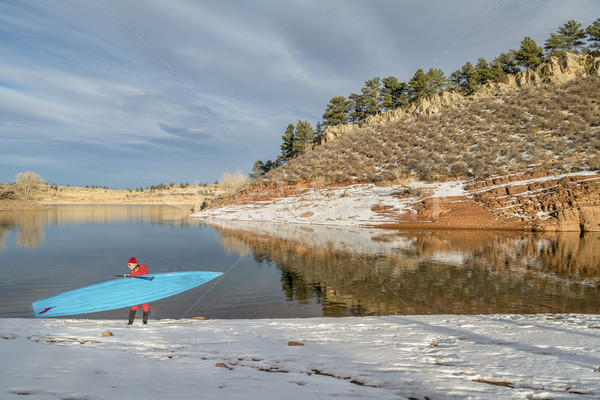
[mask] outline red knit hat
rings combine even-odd
[[[128,261],[128,263],[132,263],[136,264],[138,263],[136,259],[137,258],[131,257]]]

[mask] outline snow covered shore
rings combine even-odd
[[[195,213],[191,217],[208,220],[241,221],[338,226],[384,226],[399,229],[411,228],[424,229],[438,228],[467,229],[491,229],[532,230],[534,222],[545,222],[550,226],[551,217],[554,223],[561,211],[571,212],[574,207],[596,205],[597,197],[596,185],[600,178],[598,171],[580,171],[556,175],[547,175],[543,173],[519,174],[486,179],[428,183],[417,181],[389,186],[378,186],[374,184],[356,184],[347,186],[311,187],[256,193],[225,201],[221,204]],[[539,203],[541,198],[553,203],[538,206],[545,211],[520,210],[530,204]],[[574,196],[574,188],[595,182],[589,194],[586,189]],[[597,223],[593,221],[586,231],[597,231]],[[565,178],[566,189],[554,182]],[[475,197],[486,193],[486,199]],[[559,189],[565,190],[563,194],[557,196]],[[575,179],[569,187],[570,179]],[[544,231],[538,226],[535,230]]]
[[[544,314],[540,315],[438,316],[409,316],[252,320],[151,320],[148,326],[126,326],[125,321],[70,319],[0,319],[0,353],[3,364],[0,376],[0,398],[5,399],[141,399],[327,399],[334,398],[383,399],[578,399],[600,398],[600,320],[600,315]],[[101,337],[105,331],[113,332],[113,336]]]
[[[289,223],[298,224],[359,226],[389,223],[395,222],[398,215],[414,212],[413,206],[415,197],[399,198],[395,195],[406,188],[402,186],[379,187],[372,184],[359,184],[349,186],[305,189],[296,194],[263,200],[235,203],[206,209],[191,216],[195,218],[243,221]],[[464,194],[464,181],[440,184],[440,188],[434,187],[434,196],[440,193],[447,194],[452,193],[459,196]],[[423,190],[425,184],[418,184],[414,190]],[[388,211],[384,213],[374,211],[379,209]]]

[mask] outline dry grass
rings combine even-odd
[[[432,116],[394,121],[390,123],[364,127],[316,148],[311,152],[297,158],[256,180],[255,184],[294,183],[319,180],[328,183],[369,182],[397,182],[407,177],[425,180],[512,173],[542,169],[558,172],[600,168],[600,77],[579,78],[563,86],[551,86],[534,89],[525,89],[500,97],[482,98]]]
[[[214,198],[224,194],[220,185],[190,185],[182,187],[176,185],[172,187],[168,186],[162,189],[140,191],[94,188],[67,187],[52,185],[41,185],[31,193],[31,199],[37,203],[48,204],[192,204],[201,203],[207,198]],[[23,206],[30,207],[14,185],[0,185],[0,209],[17,209],[20,202]]]

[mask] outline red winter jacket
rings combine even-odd
[[[131,276],[147,275],[148,273],[147,267],[145,264],[141,264],[134,268],[128,275]]]
[[[142,265],[139,265],[131,271],[128,275],[131,276],[147,275],[148,273],[147,266],[144,264],[140,264]],[[149,303],[145,303],[141,305],[144,312],[148,312],[149,310]],[[137,310],[138,306],[139,305],[133,305],[135,306],[131,306],[131,310]]]

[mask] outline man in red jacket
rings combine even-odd
[[[147,275],[148,273],[147,266],[144,264],[138,264],[137,259],[133,257],[128,260],[128,268],[132,271],[125,276],[132,276]],[[150,312],[149,303],[142,304],[143,314],[143,324],[147,324],[148,319]],[[130,311],[128,324],[131,326],[135,318],[136,311],[140,305],[135,305],[130,307]]]

